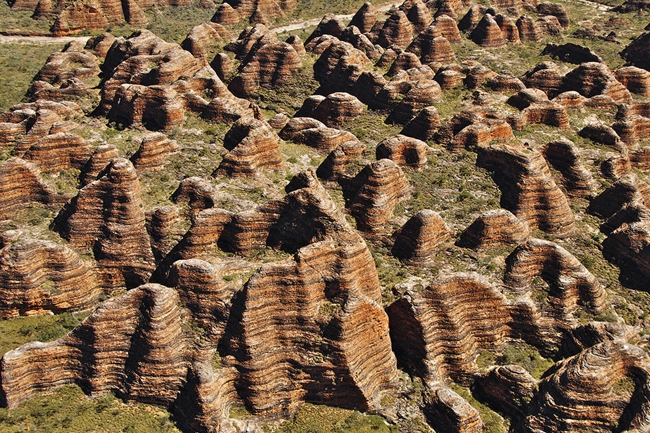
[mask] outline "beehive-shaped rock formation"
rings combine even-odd
[[[631,101],[631,96],[629,91],[615,78],[613,73],[603,63],[595,62],[588,62],[583,64],[566,74],[562,82],[562,91],[574,90],[588,98],[598,95],[604,95],[612,97],[616,102],[623,103]]]
[[[510,334],[509,327],[511,320],[504,296],[475,274],[454,274],[437,280],[423,290],[407,290],[406,294],[387,308],[387,312],[390,318],[390,328],[393,345],[399,363],[413,373],[430,381],[442,381],[447,376],[458,382],[464,383],[472,373],[479,371],[475,361],[479,350],[497,350],[503,343],[503,339]]]
[[[571,232],[574,226],[574,217],[565,195],[562,192],[552,178],[550,171],[541,153],[535,150],[530,150],[516,145],[500,144],[494,144],[488,147],[480,147],[478,151],[477,166],[484,168],[495,173],[494,178],[502,192],[501,201],[501,206],[509,210],[521,220],[527,223],[531,229],[537,228],[558,235],[566,235]]]
[[[200,177],[194,176],[182,180],[178,187],[171,197],[173,202],[177,204],[185,204],[188,208],[191,215],[194,216],[203,209],[214,207],[215,203],[215,193],[211,184],[205,179]]]
[[[145,285],[105,302],[87,319],[69,334],[49,343],[32,342],[4,354],[2,361],[2,389],[7,406],[12,408],[39,392],[53,390],[65,384],[76,383],[93,396],[114,392],[126,399],[167,406],[174,400],[183,384],[187,370],[186,340],[181,329],[181,312],[178,294],[175,290],[157,285]]]
[[[355,143],[359,141],[352,133],[334,128],[329,128],[319,121],[312,118],[297,117],[290,120],[286,126],[279,133],[280,138],[293,141],[296,143],[304,144],[314,148],[322,153],[328,153],[344,143],[350,142]]]
[[[472,41],[484,48],[496,48],[505,45],[507,41],[502,32],[499,26],[492,15],[488,14],[485,14],[472,31],[469,37]]]
[[[229,85],[229,89],[238,96],[248,96],[259,87],[272,88],[286,85],[303,64],[300,57],[292,45],[278,41],[275,33],[269,32],[265,37],[261,39],[251,52],[250,51],[240,67],[239,73],[233,79]]]
[[[480,250],[485,250],[505,245],[516,245],[521,243],[527,239],[529,235],[529,227],[510,212],[504,209],[498,209],[485,212],[482,214],[469,226],[462,232],[459,239],[456,243],[458,246]]]
[[[594,346],[577,355],[560,362],[552,374],[542,380],[539,385],[539,394],[532,404],[532,413],[525,419],[520,431],[538,431],[542,429],[550,431],[572,431],[586,430],[594,432],[609,432],[618,428],[622,431],[643,431],[648,429],[650,424],[644,412],[649,403],[650,391],[647,386],[649,367],[647,354],[640,348],[621,342],[616,343],[606,342]],[[622,381],[632,383],[632,387],[616,387]]]
[[[404,263],[415,266],[428,266],[433,265],[437,253],[440,248],[450,237],[450,232],[444,221],[439,214],[431,210],[423,210],[411,217],[398,232],[392,250],[392,255],[398,258]]]
[[[483,431],[485,426],[481,420],[479,413],[472,405],[451,389],[442,386],[438,386],[428,393],[427,397],[424,403],[423,411],[429,423],[438,431],[473,433],[479,433]]]
[[[387,19],[379,33],[379,35],[377,43],[384,48],[394,45],[400,47],[407,47],[412,40],[414,31],[413,26],[404,12],[400,10],[397,10]]]
[[[597,185],[591,174],[582,164],[578,150],[574,144],[568,139],[563,138],[557,141],[549,142],[542,150],[543,155],[550,165],[561,173],[562,176],[561,181],[566,189],[569,196],[576,197],[581,197],[588,196],[596,189]]]
[[[428,162],[427,157],[432,149],[423,141],[402,135],[387,138],[378,143],[376,150],[376,156],[377,160],[386,158],[391,160],[401,166],[408,166],[416,170],[420,170],[426,167]]]
[[[215,175],[238,176],[255,176],[260,169],[280,169],[283,165],[283,160],[278,146],[279,137],[267,122],[250,117],[242,117],[233,125],[224,138],[224,147],[229,150],[216,170]]]
[[[419,34],[407,48],[407,51],[416,54],[422,63],[440,62],[445,64],[453,62],[456,56],[451,48],[450,42],[446,37],[442,36],[441,32],[438,26],[434,25]]]
[[[80,259],[77,253],[67,247],[58,245],[48,241],[33,240],[17,241],[0,250],[0,317],[7,318],[19,315],[43,314],[49,312],[77,311],[87,309],[96,305],[102,292],[92,265]]]
[[[377,15],[373,8],[372,4],[369,2],[365,2],[354,15],[350,21],[349,26],[354,26],[358,28],[362,33],[366,33],[371,31],[374,25],[377,20]]]
[[[355,48],[349,43],[340,41],[335,41],[328,46],[322,53],[314,65],[314,77],[321,85],[319,94],[328,94],[340,91],[348,92],[357,95],[357,93],[351,91],[362,73],[371,66],[371,61],[362,51]],[[365,104],[369,102],[361,98],[360,98]]]
[[[434,20],[430,10],[423,0],[410,0],[404,2],[399,8],[405,13],[408,19],[412,23],[414,32],[420,32],[430,25]]]
[[[162,168],[165,164],[168,157],[179,149],[178,145],[174,140],[170,140],[168,137],[161,133],[152,132],[144,135],[139,148],[131,158],[131,162],[138,171],[148,171]]]
[[[526,72],[521,78],[525,85],[530,88],[540,89],[550,97],[548,98],[552,98],[559,94],[563,85],[563,77],[557,64],[550,62],[543,62]],[[570,91],[575,89],[566,89]]]
[[[526,407],[536,393],[538,381],[533,378],[528,371],[518,365],[506,365],[492,368],[488,373],[478,379],[475,384],[477,393],[484,399],[490,401],[490,404],[495,406],[501,411],[517,418],[522,418],[525,414]]]
[[[271,19],[283,17],[287,13],[295,9],[297,2],[293,0],[278,1],[274,0],[253,1],[249,0],[239,1],[234,1],[225,1],[220,5],[212,19],[213,22],[219,23],[224,25],[235,24],[242,21],[248,21],[252,23],[263,23]]]
[[[650,202],[650,186],[641,180],[634,174],[626,174],[591,201],[587,211],[594,215],[605,218],[609,218],[617,212],[626,204],[635,202],[639,202],[645,204]]]
[[[346,206],[352,216],[356,219],[358,228],[363,231],[377,231],[382,229],[384,225],[392,216],[394,208],[398,202],[410,196],[411,188],[404,174],[397,164],[388,159],[382,159],[367,166],[352,180],[352,184],[357,186],[353,191],[349,191]]]
[[[198,57],[207,58],[215,48],[225,40],[230,40],[230,33],[221,25],[217,23],[203,23],[192,28],[181,44],[181,47],[190,52],[193,56]]]
[[[563,248],[549,241],[537,239],[530,240],[516,248],[506,260],[506,270],[504,278],[504,282],[509,289],[520,294],[531,290],[531,284],[535,277],[542,278],[548,285],[549,289],[547,307],[556,311],[555,317],[561,318],[575,310],[579,304],[595,313],[602,312],[606,307],[606,293],[594,275],[589,272],[576,258]]]
[[[339,127],[344,123],[357,117],[363,113],[365,109],[365,105],[354,96],[345,92],[336,92],[326,96],[314,95],[304,101],[303,105],[295,115],[297,117],[311,117],[320,121],[329,127]]]
[[[318,178],[327,181],[338,181],[341,179],[348,177],[347,169],[350,164],[361,156],[366,148],[366,146],[360,142],[354,142],[352,141],[341,144],[328,155],[318,168],[317,171]]]
[[[423,79],[414,82],[403,97],[393,108],[385,123],[392,123],[405,124],[412,120],[420,111],[434,102],[442,100],[442,91],[439,84],[435,81],[431,79]]]
[[[74,168],[80,169],[87,162],[91,155],[89,147],[85,140],[81,137],[75,134],[61,132],[59,133],[48,135],[34,142],[31,146],[25,153],[21,155],[23,159],[34,163],[40,167],[42,172],[57,173],[63,169]]]
[[[55,191],[42,180],[40,171],[36,165],[19,158],[13,157],[5,161],[0,164],[0,219],[10,219],[27,204],[31,202],[39,202],[43,204],[51,203],[56,195]]]
[[[119,157],[118,149],[113,145],[109,144],[102,144],[96,148],[93,154],[81,169],[80,180],[80,188],[96,180],[108,165],[115,159]]]
[[[153,257],[147,232],[145,226],[145,216],[142,208],[139,183],[136,170],[129,161],[121,158],[113,161],[102,177],[80,189],[78,194],[62,209],[53,222],[53,229],[74,246],[81,248],[92,248],[98,264],[101,284],[105,288],[135,287],[147,281],[153,269]]]

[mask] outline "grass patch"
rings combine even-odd
[[[497,413],[484,404],[474,398],[469,389],[453,383],[449,387],[473,406],[479,413],[481,419],[485,426],[482,433],[506,433],[508,430],[509,422],[503,418]]]
[[[535,379],[540,379],[545,371],[555,364],[550,358],[544,358],[540,355],[538,350],[534,347],[522,341],[516,341],[505,346],[503,353],[496,357],[495,361],[496,365],[506,365],[515,364],[520,366],[527,370]]]
[[[72,313],[68,312],[57,315],[45,315],[22,317],[0,320],[0,356],[7,352],[16,348],[28,342],[37,341],[45,342],[54,340],[64,335],[73,329],[85,318],[91,313],[87,311],[85,312]]]
[[[21,102],[30,86],[32,80],[45,63],[50,54],[59,51],[63,48],[64,44],[57,45],[5,44],[0,44],[0,90],[0,112],[3,112],[12,106]],[[0,11],[7,12],[2,15],[6,17],[9,12],[3,11],[0,7]],[[0,2],[3,7],[7,7],[4,2]],[[16,13],[12,11],[10,14]]]
[[[266,425],[264,431],[270,433],[335,433],[358,432],[360,433],[373,432],[396,433],[400,431],[396,426],[388,425],[382,417],[375,415],[366,415],[356,411],[319,405],[307,404],[303,404],[297,412],[295,416],[292,420],[285,421],[276,426]]]
[[[6,433],[33,431],[56,433],[87,433],[91,432],[114,433],[128,432],[133,433],[163,433],[180,432],[171,420],[169,413],[162,409],[142,404],[126,404],[111,394],[92,399],[86,396],[77,385],[67,385],[53,392],[41,394],[26,402],[18,408],[10,411],[0,407],[0,430]]]

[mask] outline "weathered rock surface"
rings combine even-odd
[[[602,59],[590,49],[584,46],[572,43],[568,43],[560,45],[549,43],[545,47],[541,54],[548,54],[554,59],[576,64],[580,64],[588,62],[602,62]]]
[[[282,17],[287,13],[295,9],[297,2],[294,0],[266,0],[260,1],[245,0],[241,1],[224,1],[220,6],[211,21],[225,25],[234,24],[243,21],[248,21],[252,23],[264,23],[268,20]]]
[[[19,315],[43,314],[49,312],[78,311],[96,306],[103,291],[99,285],[93,265],[80,259],[79,255],[69,248],[48,241],[32,240],[14,242],[0,250],[0,317],[7,318]]]
[[[102,144],[96,148],[92,155],[81,169],[80,180],[80,186],[82,187],[96,180],[104,170],[111,162],[119,157],[118,149],[114,145],[108,144]]]
[[[648,429],[648,420],[644,413],[648,403],[647,379],[648,375],[648,355],[638,347],[621,342],[606,342],[594,346],[577,355],[560,362],[551,374],[540,382],[538,396],[533,400],[531,413],[517,430],[527,432],[543,430],[554,431],[585,430],[596,432],[607,432],[620,427],[625,431],[642,431]],[[632,389],[617,389],[617,384],[624,380],[633,383]]]
[[[231,177],[242,176],[254,176],[262,169],[279,169],[284,165],[279,146],[279,137],[267,122],[250,117],[241,117],[224,136],[224,146],[229,152],[224,157],[214,174],[215,176],[224,175]]]
[[[580,197],[589,196],[597,188],[597,183],[593,178],[591,174],[584,166],[581,161],[577,147],[568,139],[563,138],[557,141],[549,142],[542,150],[543,155],[550,165],[561,173],[561,181],[570,197]]]
[[[329,154],[321,164],[316,171],[318,178],[327,181],[338,181],[348,177],[347,169],[349,165],[360,157],[366,149],[366,146],[360,142],[349,141],[340,145]]]
[[[303,106],[296,112],[295,117],[312,117],[322,122],[329,127],[339,127],[344,123],[357,117],[365,111],[366,106],[354,96],[345,92],[336,92],[323,97],[319,95],[314,95],[304,101]]]
[[[504,366],[498,366],[493,368],[475,382],[475,388],[478,394],[485,400],[489,401],[492,406],[496,406],[499,410],[516,418],[522,418],[525,414],[527,405],[533,398],[537,390],[538,381],[533,378],[528,371],[518,365],[506,365]]]
[[[105,302],[88,318],[68,335],[48,343],[32,342],[5,354],[2,359],[2,389],[7,406],[12,408],[39,392],[53,390],[65,384],[76,383],[93,396],[114,392],[126,399],[168,406],[176,397],[183,384],[188,366],[186,350],[187,341],[181,328],[181,314],[178,293],[174,290],[163,286],[150,284],[131,290],[125,294]]]
[[[56,194],[52,188],[45,184],[41,177],[41,173],[37,166],[22,159],[16,157],[12,157],[0,164],[0,219],[4,220],[11,218],[27,204],[31,202],[38,202],[46,205],[54,201]]]
[[[391,160],[401,166],[408,166],[416,170],[420,170],[426,167],[428,162],[427,157],[432,149],[423,141],[402,135],[387,138],[378,143],[376,149],[376,159],[378,160],[386,158]]]
[[[196,216],[201,210],[214,207],[215,203],[215,192],[210,182],[203,178],[194,176],[182,180],[178,187],[171,197],[172,201],[177,204],[185,204],[188,208],[191,215]]]
[[[472,373],[479,372],[475,360],[480,350],[496,350],[503,344],[504,338],[509,335],[510,314],[506,305],[506,298],[477,274],[455,274],[438,279],[423,290],[407,290],[406,294],[387,308],[390,321],[390,329],[393,345],[399,364],[411,372],[430,381],[442,380],[446,376],[460,383],[466,382]]]
[[[118,158],[112,162],[102,177],[80,189],[78,194],[60,211],[53,223],[53,229],[74,246],[81,248],[92,248],[98,264],[101,285],[106,288],[135,287],[147,281],[153,269],[153,256],[148,235],[145,226],[145,216],[142,208],[139,183],[136,170],[128,160]]]
[[[424,403],[423,411],[429,423],[438,431],[444,431],[456,433],[479,433],[483,431],[484,425],[477,410],[458,394],[452,390],[448,388],[440,386],[433,389],[427,397]]]
[[[574,217],[565,195],[561,191],[553,179],[549,169],[541,153],[532,149],[525,149],[521,146],[505,144],[494,144],[487,147],[479,147],[478,151],[477,166],[484,168],[495,173],[494,178],[502,192],[501,201],[501,206],[509,210],[532,229],[538,228],[542,230],[562,236],[569,234],[574,228]]]
[[[436,107],[432,106],[428,106],[421,110],[410,122],[405,125],[400,134],[404,135],[425,141],[432,139],[441,125],[440,118]]]
[[[81,169],[91,156],[89,145],[83,138],[75,134],[61,132],[45,136],[37,140],[20,156],[27,161],[32,162],[39,166],[42,172],[57,173],[63,169],[74,168]]]
[[[450,231],[441,216],[437,213],[431,210],[424,210],[419,212],[409,219],[399,231],[396,235],[395,242],[391,251],[392,255],[398,258],[404,263],[415,266],[429,266],[434,263],[436,254],[440,248],[450,237]]]
[[[587,212],[605,218],[609,218],[617,212],[626,204],[635,202],[639,202],[645,204],[650,202],[650,186],[641,180],[634,174],[630,173],[623,176],[590,202]]]
[[[565,75],[562,81],[562,91],[574,90],[588,98],[598,95],[604,95],[612,97],[616,102],[622,103],[631,102],[631,97],[630,92],[617,80],[607,66],[602,63],[596,62],[588,62],[582,64]]]
[[[414,29],[412,24],[404,12],[400,10],[397,10],[387,19],[379,33],[377,43],[381,46],[386,48],[392,45],[400,47],[407,47],[413,38]]]
[[[357,222],[358,229],[371,232],[380,231],[392,216],[394,208],[398,202],[410,196],[411,188],[404,174],[397,164],[388,159],[382,159],[374,163],[367,165],[351,182],[352,187],[347,193],[348,198],[346,203],[346,207]]]
[[[484,48],[496,48],[505,45],[507,41],[502,32],[499,26],[492,15],[488,14],[485,14],[472,31],[469,37],[472,41]]]
[[[162,133],[153,132],[142,135],[140,147],[131,158],[131,162],[138,171],[147,171],[159,169],[163,167],[168,157],[179,149],[178,145],[175,141],[170,139]]]
[[[293,141],[297,143],[308,145],[323,153],[328,153],[344,143],[350,142],[355,143],[359,141],[352,133],[334,128],[329,128],[319,121],[315,119],[306,117],[293,117],[279,133],[280,138]]]
[[[480,250],[485,250],[505,245],[517,245],[525,241],[529,235],[529,230],[527,225],[520,220],[509,211],[504,209],[499,209],[486,212],[482,214],[469,226],[462,232],[459,239],[456,243],[458,246]]]
[[[217,23],[204,23],[192,28],[181,44],[181,47],[190,52],[193,56],[205,58],[207,59],[211,52],[221,43],[225,40],[230,40],[230,33],[221,25]]]

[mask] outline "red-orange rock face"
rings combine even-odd
[[[67,247],[58,245],[48,241],[27,240],[16,242],[4,247],[0,252],[0,315],[4,318],[20,315],[30,315],[51,312],[75,311],[87,309],[96,305],[102,292],[93,265],[80,259],[77,253]]]
[[[438,431],[473,433],[479,433],[483,431],[485,426],[481,420],[478,411],[464,399],[454,391],[448,388],[440,386],[433,389],[426,398],[424,404],[423,411],[429,423]]]
[[[319,121],[315,119],[307,117],[295,117],[289,121],[285,127],[280,131],[279,135],[283,140],[288,140],[307,145],[314,148],[323,153],[328,153],[345,143],[358,143],[359,140],[350,132],[333,128],[329,128]]]
[[[248,117],[242,117],[233,125],[224,138],[224,147],[230,151],[224,157],[214,175],[239,176],[255,176],[261,169],[278,169],[284,166],[282,155],[278,146],[279,137],[267,122]]]
[[[0,219],[10,219],[27,204],[31,202],[39,202],[45,204],[51,203],[56,195],[55,191],[43,182],[40,171],[36,165],[19,158],[13,157],[5,161],[0,164]]]
[[[480,250],[484,250],[505,245],[516,245],[521,243],[527,239],[529,235],[529,227],[510,212],[504,209],[490,210],[482,214],[468,227],[464,230],[456,244],[459,246]]]
[[[581,161],[577,147],[570,140],[564,139],[548,143],[542,150],[543,155],[550,165],[562,174],[561,182],[566,189],[569,196],[576,197],[590,196],[597,186],[597,182],[593,178],[591,174],[584,166]]]
[[[638,347],[622,342],[609,342],[596,345],[568,359],[561,361],[553,373],[539,383],[539,394],[533,401],[531,412],[520,427],[521,431],[530,432],[543,430],[550,431],[588,430],[594,432],[608,432],[619,427],[629,431],[643,431],[649,429],[649,424],[642,411],[648,404],[648,396],[646,386],[649,370],[648,355]],[[618,390],[616,384],[624,379],[632,380],[634,385],[632,390]]]
[[[541,153],[535,150],[504,144],[494,144],[487,147],[479,147],[477,165],[495,173],[494,179],[502,190],[501,205],[510,211],[532,228],[537,228],[558,235],[568,235],[574,228],[574,217],[565,196],[552,178],[550,171]]]
[[[491,14],[485,14],[481,20],[478,23],[470,35],[471,40],[482,47],[487,48],[496,48],[505,45],[507,41],[498,25]]]
[[[394,45],[401,47],[405,47],[408,46],[413,38],[413,26],[404,12],[400,10],[398,10],[387,19],[379,33],[378,44],[383,47],[387,47]]]
[[[502,344],[505,337],[509,335],[509,328],[512,319],[508,310],[505,297],[476,274],[454,274],[437,280],[423,290],[408,290],[404,296],[386,309],[390,319],[391,340],[399,362],[415,374],[429,381],[436,381],[448,376],[461,383],[469,379],[472,373],[479,371],[475,361],[479,350],[495,350]]]
[[[349,199],[346,205],[350,213],[357,221],[358,229],[365,231],[380,231],[392,216],[393,210],[398,202],[407,198],[411,192],[411,187],[399,166],[389,159],[382,159],[365,167],[352,181],[352,185],[358,185],[355,191],[349,191]]]
[[[432,149],[423,141],[402,135],[387,138],[378,143],[376,150],[376,156],[377,160],[386,158],[391,160],[401,166],[408,166],[416,170],[420,170],[426,167],[428,162],[427,157]]]
[[[80,248],[92,248],[99,267],[100,281],[105,288],[134,287],[148,280],[153,268],[153,257],[145,224],[145,216],[141,206],[140,188],[136,171],[128,160],[118,159],[111,163],[104,176],[80,189],[78,194],[66,205],[53,222],[53,228],[73,245]]]
[[[179,149],[178,144],[163,134],[154,132],[145,134],[142,139],[139,149],[131,158],[131,162],[138,171],[149,171],[159,169],[163,167],[168,157]]]
[[[450,237],[450,231],[441,216],[432,210],[423,210],[416,214],[407,221],[397,234],[392,250],[392,254],[404,263],[415,266],[427,266],[432,265],[435,261],[435,256],[444,244]]]
[[[183,384],[188,367],[187,342],[181,330],[181,310],[178,294],[175,290],[158,285],[145,285],[105,302],[88,318],[68,335],[48,343],[29,343],[4,355],[2,361],[2,388],[8,407],[15,407],[38,392],[55,389],[65,384],[77,383],[94,395],[101,395],[112,391],[126,399],[167,406],[176,398]]]

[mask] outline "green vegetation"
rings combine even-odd
[[[184,7],[163,7],[147,10],[146,13],[149,23],[146,28],[167,41],[172,42],[180,43],[185,39],[191,28],[199,24],[209,22],[214,14],[215,10],[203,8],[196,2]]]
[[[467,401],[478,411],[481,419],[485,426],[483,433],[506,433],[508,430],[509,422],[487,406],[474,398],[469,389],[453,383],[450,384],[450,388]]]
[[[33,431],[56,433],[154,433],[180,433],[170,418],[170,414],[162,409],[142,404],[126,404],[111,394],[92,399],[86,396],[77,385],[67,385],[53,392],[41,394],[26,402],[18,408],[10,410],[0,407],[0,430],[6,433]]]
[[[555,363],[549,358],[544,358],[540,355],[538,350],[534,347],[522,341],[515,341],[505,346],[503,353],[496,357],[496,365],[506,365],[515,364],[520,366],[527,370],[535,379],[540,379],[544,373]]]
[[[28,342],[37,341],[45,342],[54,340],[66,334],[80,323],[91,312],[70,313],[68,312],[57,315],[45,315],[21,317],[10,319],[0,319],[0,356],[10,350],[12,350]]]
[[[28,44],[0,44],[0,113],[5,111],[10,107],[22,101],[34,77],[45,63],[50,54],[61,50],[63,44],[34,45]],[[6,3],[0,1],[0,5],[6,6]]]
[[[365,415],[355,411],[332,407],[308,404],[304,404],[297,412],[294,418],[283,422],[276,426],[267,425],[264,430],[270,433],[339,433],[356,432],[360,433],[373,432],[395,433],[399,432],[397,427],[388,424],[382,417],[375,415]]]

